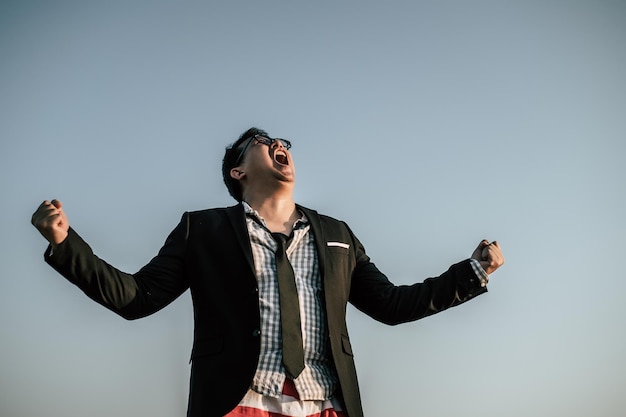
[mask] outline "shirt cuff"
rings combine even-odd
[[[480,282],[480,287],[484,287],[488,284],[489,280],[489,277],[480,264],[476,259],[470,259],[470,262],[473,270]]]

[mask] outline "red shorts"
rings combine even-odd
[[[282,394],[279,398],[267,397],[257,393],[250,389],[238,406],[224,417],[348,417],[342,410],[339,402],[335,399],[320,401],[315,400],[309,401],[301,401],[295,388],[292,381],[288,379],[284,385]]]

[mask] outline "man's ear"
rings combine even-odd
[[[237,167],[238,168],[233,168],[230,170],[230,174],[231,178],[238,180],[240,180],[245,176],[245,172],[239,168]]]

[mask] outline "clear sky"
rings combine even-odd
[[[491,277],[488,295],[419,322],[389,328],[350,308],[349,323],[367,416],[570,417],[620,415],[626,406],[626,280],[624,276],[626,116],[626,3],[622,1],[319,1],[4,1],[0,5],[0,185],[4,199],[0,245],[0,415],[10,417],[184,416],[186,408],[193,323],[189,292],[152,317],[129,323],[91,301],[43,262],[44,240],[30,224],[30,216],[41,201],[57,197],[63,202],[71,224],[101,257],[125,271],[134,272],[154,256],[184,211],[234,204],[219,177],[224,147],[251,125],[292,140],[298,175],[297,202],[348,222],[380,269],[399,285],[441,274],[449,265],[468,257],[482,238],[500,241],[507,263]]]

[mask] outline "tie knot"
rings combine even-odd
[[[281,233],[272,233],[272,236],[279,246],[279,248],[281,248],[284,250],[286,247],[286,243],[289,237]]]

